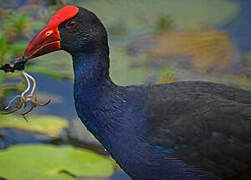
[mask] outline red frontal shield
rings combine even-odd
[[[77,15],[78,11],[79,11],[78,7],[77,7],[71,5],[67,6],[66,6],[58,11],[51,19],[47,25],[32,39],[24,53],[24,57],[30,59],[47,54],[54,51],[61,50],[60,43],[60,34],[58,30],[58,26],[65,21]]]

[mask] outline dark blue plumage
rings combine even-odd
[[[62,48],[72,54],[75,79],[74,84],[74,94],[76,109],[81,120],[110,153],[120,166],[134,179],[165,180],[163,179],[184,180],[235,179],[236,177],[244,179],[250,175],[251,165],[251,159],[250,155],[251,145],[251,93],[246,91],[218,84],[203,82],[178,82],[165,85],[143,86],[131,86],[123,87],[115,85],[111,80],[109,74],[109,50],[105,28],[95,15],[87,10],[81,8],[77,16],[63,23],[59,26]],[[78,26],[71,31],[64,26],[70,21],[78,22]]]
[[[60,48],[70,53],[73,57],[74,77],[74,92],[75,104],[78,115],[85,125],[104,146],[125,172],[135,180],[171,180],[233,180],[237,179],[248,180],[251,176],[251,93],[247,91],[209,82],[177,82],[164,85],[138,86],[129,86],[123,87],[114,84],[109,75],[109,51],[106,30],[98,18],[91,12],[83,8],[69,6],[59,13],[68,11],[73,13],[72,17],[61,23],[58,27],[60,38]],[[30,44],[26,54],[36,53],[30,56],[35,57],[48,52],[59,49],[58,42],[52,48],[49,43],[45,48],[33,42],[39,42],[44,34],[40,33]],[[59,17],[58,13],[52,22],[63,19]],[[34,46],[40,48],[40,54]],[[46,35],[47,40],[51,43]]]
[[[120,87],[113,84],[109,77],[108,73],[95,72],[94,69],[99,68],[96,62],[100,60],[104,62],[108,62],[108,54],[103,54],[100,58],[95,54],[87,54],[79,56],[73,56],[73,63],[75,75],[74,88],[74,94],[77,112],[82,121],[87,127],[105,147],[127,173],[135,179],[164,179],[168,176],[172,179],[195,179],[195,176],[203,177],[203,179],[208,179],[212,175],[187,165],[179,160],[169,156],[168,147],[160,149],[150,144],[146,139],[147,131],[151,128],[148,120],[154,118],[154,115],[147,106],[147,98],[145,92],[145,87],[130,86],[126,87]]]

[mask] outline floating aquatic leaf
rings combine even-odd
[[[96,177],[108,177],[113,173],[113,169],[114,163],[109,159],[100,155],[98,155],[90,151],[81,149],[75,148],[71,146],[63,146],[59,147],[50,145],[21,145],[11,147],[6,150],[0,150],[0,177],[6,178],[12,180],[74,180],[77,176]]]
[[[44,134],[46,134],[52,137],[58,137],[62,129],[68,127],[68,122],[62,118],[54,116],[32,116],[27,118],[29,121],[27,124],[21,116],[19,117],[11,115],[0,115],[0,128],[12,128],[21,130],[32,131]]]

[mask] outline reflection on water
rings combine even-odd
[[[2,130],[1,128],[0,143],[0,149],[4,149],[14,145],[26,143],[46,143],[52,140],[53,138],[50,137],[42,134],[39,134],[31,132],[19,130],[16,130],[8,128],[3,128]]]
[[[241,11],[239,11],[239,14],[231,21],[228,24],[221,27],[222,29],[227,31],[230,35],[234,43],[240,52],[245,53],[251,50],[251,25],[250,21],[251,17],[251,10],[250,12],[251,6],[251,1],[249,0],[231,0],[239,3],[241,7]]]
[[[56,102],[56,103],[52,101],[48,106],[41,108],[37,108],[37,113],[42,114],[49,114],[57,116],[63,117],[69,120],[73,120],[76,116],[77,118],[73,97],[73,83],[69,81],[64,81],[56,80],[46,76],[33,74],[34,78],[36,79],[38,83],[37,85],[37,89],[40,93],[49,94],[52,96],[54,94],[62,99],[62,102]]]

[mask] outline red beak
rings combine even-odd
[[[63,22],[73,17],[78,13],[79,9],[78,7],[70,5],[68,5],[58,11],[51,19],[47,26],[46,26],[32,39],[24,53],[24,57],[30,59],[49,53],[54,51],[61,50],[60,43],[60,34],[58,30],[58,26]]]
[[[57,27],[49,27],[49,24],[46,26],[32,39],[24,53],[24,57],[30,59],[46,54],[54,51],[61,50],[60,43],[60,35],[58,30]]]

